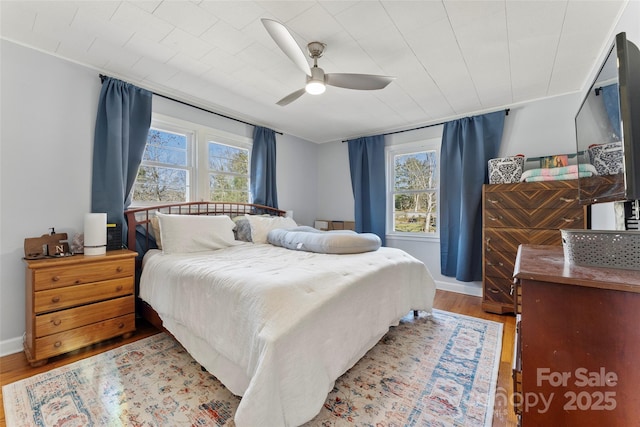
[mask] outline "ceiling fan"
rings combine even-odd
[[[306,92],[315,95],[323,93],[328,85],[349,89],[364,90],[376,90],[385,88],[395,77],[365,74],[335,73],[325,73],[323,69],[317,66],[317,60],[323,55],[326,45],[320,42],[315,41],[308,43],[307,48],[309,55],[314,61],[313,67],[310,67],[304,54],[287,28],[279,22],[271,19],[263,18],[262,23],[270,35],[283,52],[306,74],[306,86],[286,96],[276,103],[280,106],[284,106],[296,100]]]

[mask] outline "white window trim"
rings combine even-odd
[[[157,113],[152,113],[151,127],[189,135],[190,139],[187,154],[189,163],[188,182],[189,187],[187,197],[189,201],[203,201],[208,198],[209,185],[208,142],[212,141],[249,150],[248,162],[250,166],[253,142],[252,138],[235,134],[193,122]],[[150,206],[158,203],[133,201],[129,208]],[[249,170],[249,180],[251,178]]]
[[[394,200],[393,195],[395,162],[394,157],[398,155],[407,154],[420,151],[428,151],[435,150],[437,159],[438,174],[440,171],[440,154],[441,138],[431,138],[425,140],[393,145],[389,145],[385,147],[386,169],[386,238],[394,240],[427,241],[439,241],[440,237],[439,233],[440,225],[440,183],[438,178],[438,187],[436,192],[437,206],[437,217],[438,219],[435,233],[419,233],[397,232],[393,231]]]

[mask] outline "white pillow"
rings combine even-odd
[[[227,216],[186,215],[164,214],[158,213],[163,253],[188,253],[220,249],[237,244],[234,237],[233,230],[235,223]]]
[[[251,238],[253,243],[267,243],[267,236],[270,230],[281,228],[286,229],[297,227],[297,223],[292,218],[275,216],[271,217],[266,217],[254,215],[247,215],[246,216],[249,222],[251,229]]]

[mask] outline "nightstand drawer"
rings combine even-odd
[[[109,299],[134,293],[134,281],[132,277],[123,278],[61,288],[46,290],[34,293],[34,310],[36,314],[54,311],[75,306]]]
[[[35,354],[32,356],[36,359],[46,359],[53,356],[70,351],[114,337],[121,335],[135,330],[135,314],[132,313],[127,315],[114,318],[78,328],[41,338],[35,339]]]
[[[84,264],[80,267],[74,264],[37,270],[33,272],[34,291],[38,291],[105,280],[133,276],[135,267],[133,259],[117,259],[119,260],[88,263]]]
[[[117,317],[133,313],[135,309],[135,299],[133,295],[123,297],[92,304],[36,316],[36,334],[37,338],[66,331],[72,329],[98,322],[106,318]]]

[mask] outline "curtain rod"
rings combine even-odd
[[[179,103],[183,105],[191,107],[202,111],[222,117],[231,120],[248,125],[256,127],[257,125],[229,116],[197,106],[168,96],[151,91],[152,94],[159,97]],[[101,74],[99,76],[102,83],[108,76]],[[274,131],[276,133],[283,136],[282,132]]]
[[[391,132],[382,134],[382,136],[386,136],[401,133],[423,129],[436,126],[442,125],[448,123],[446,122],[441,122],[439,123],[431,124],[412,128],[408,129]],[[510,109],[508,108],[504,110],[506,115],[508,116],[509,114]],[[341,142],[348,142],[348,140],[344,140]]]

